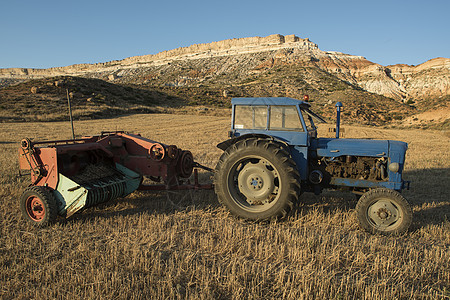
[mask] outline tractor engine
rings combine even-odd
[[[349,156],[331,157],[323,157],[319,160],[311,165],[311,170],[320,170],[324,171],[325,176],[333,177],[357,179],[384,181],[388,180],[388,176],[386,166],[388,160],[384,157],[378,158],[372,157]]]

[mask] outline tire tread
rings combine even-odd
[[[272,153],[281,165],[283,169],[287,171],[288,177],[287,181],[289,192],[283,207],[278,210],[275,215],[268,216],[261,218],[256,218],[257,220],[282,219],[290,212],[297,201],[300,194],[300,176],[296,164],[283,144],[271,140],[259,138],[249,138],[237,142],[226,149],[219,159],[214,174],[214,183],[215,191],[221,204],[227,207],[225,187],[220,186],[223,181],[223,176],[227,175],[222,169],[226,161],[234,152],[241,151],[248,147],[260,148],[262,150]]]
[[[52,192],[49,188],[42,186],[33,186],[26,188],[20,199],[20,209],[23,216],[27,221],[35,226],[40,227],[44,227],[49,225],[55,222],[58,214],[57,209],[57,202]],[[26,208],[26,200],[33,195],[39,197],[42,201],[45,207],[46,213],[42,221],[37,222],[31,219],[28,215]]]
[[[394,190],[386,188],[377,188],[369,191],[363,194],[358,201],[355,209],[358,220],[361,228],[368,232],[382,234],[386,235],[393,234],[393,235],[405,233],[409,228],[411,224],[412,220],[412,210],[409,204],[405,198],[398,192]],[[377,198],[383,196],[395,200],[397,205],[401,207],[404,217],[402,220],[402,224],[397,229],[390,231],[381,230],[370,225],[366,218],[366,213],[367,209]]]

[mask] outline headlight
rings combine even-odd
[[[388,167],[390,171],[395,173],[398,172],[399,168],[399,163],[395,162],[394,163],[390,163]]]

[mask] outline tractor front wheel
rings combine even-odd
[[[400,234],[407,231],[412,221],[412,211],[406,199],[397,191],[385,188],[377,188],[364,193],[359,200],[356,207],[356,214],[361,227],[365,230],[371,233],[390,234]]]
[[[47,226],[55,221],[57,216],[57,204],[55,199],[52,193],[48,188],[41,186],[34,186],[26,189],[23,193],[20,199],[20,209],[23,216],[28,222],[36,226],[41,227]]]
[[[225,150],[216,167],[214,182],[219,201],[227,207],[233,214],[246,219],[255,220],[265,220],[273,218],[284,217],[296,201],[300,192],[300,177],[295,163],[286,149],[280,144],[270,140],[251,138],[236,143]]]

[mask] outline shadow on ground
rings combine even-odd
[[[413,170],[404,172],[404,179],[411,181],[411,188],[402,193],[412,206],[414,212],[412,229],[418,229],[428,225],[440,225],[445,222],[450,220],[450,193],[449,189],[450,175],[450,169],[446,168],[441,168],[437,169],[427,169]]]
[[[179,191],[175,192],[171,191],[157,192],[136,192],[132,195],[125,198],[118,199],[95,206],[75,215],[68,219],[68,223],[72,220],[84,220],[97,217],[104,218],[112,218],[118,216],[125,216],[145,213],[152,214],[173,214],[179,212],[186,212],[192,210],[210,210],[220,207],[213,190],[204,190],[202,191]]]
[[[210,210],[222,207],[212,189],[204,191],[150,192],[137,192],[127,198],[111,201],[86,210],[81,214],[75,214],[72,220],[87,219],[97,217],[106,218],[144,213],[159,214],[171,214],[182,211],[186,212],[193,209],[200,210]],[[405,172],[405,178],[412,181],[410,189],[402,193],[412,206],[414,212],[411,230],[416,230],[429,225],[440,225],[450,220],[450,200],[448,186],[450,169],[425,169]],[[326,214],[330,214],[339,211],[354,210],[358,198],[350,192],[326,191],[320,195],[309,193],[302,194],[299,200],[299,204],[294,208],[292,213],[300,213],[304,214],[317,209]]]

